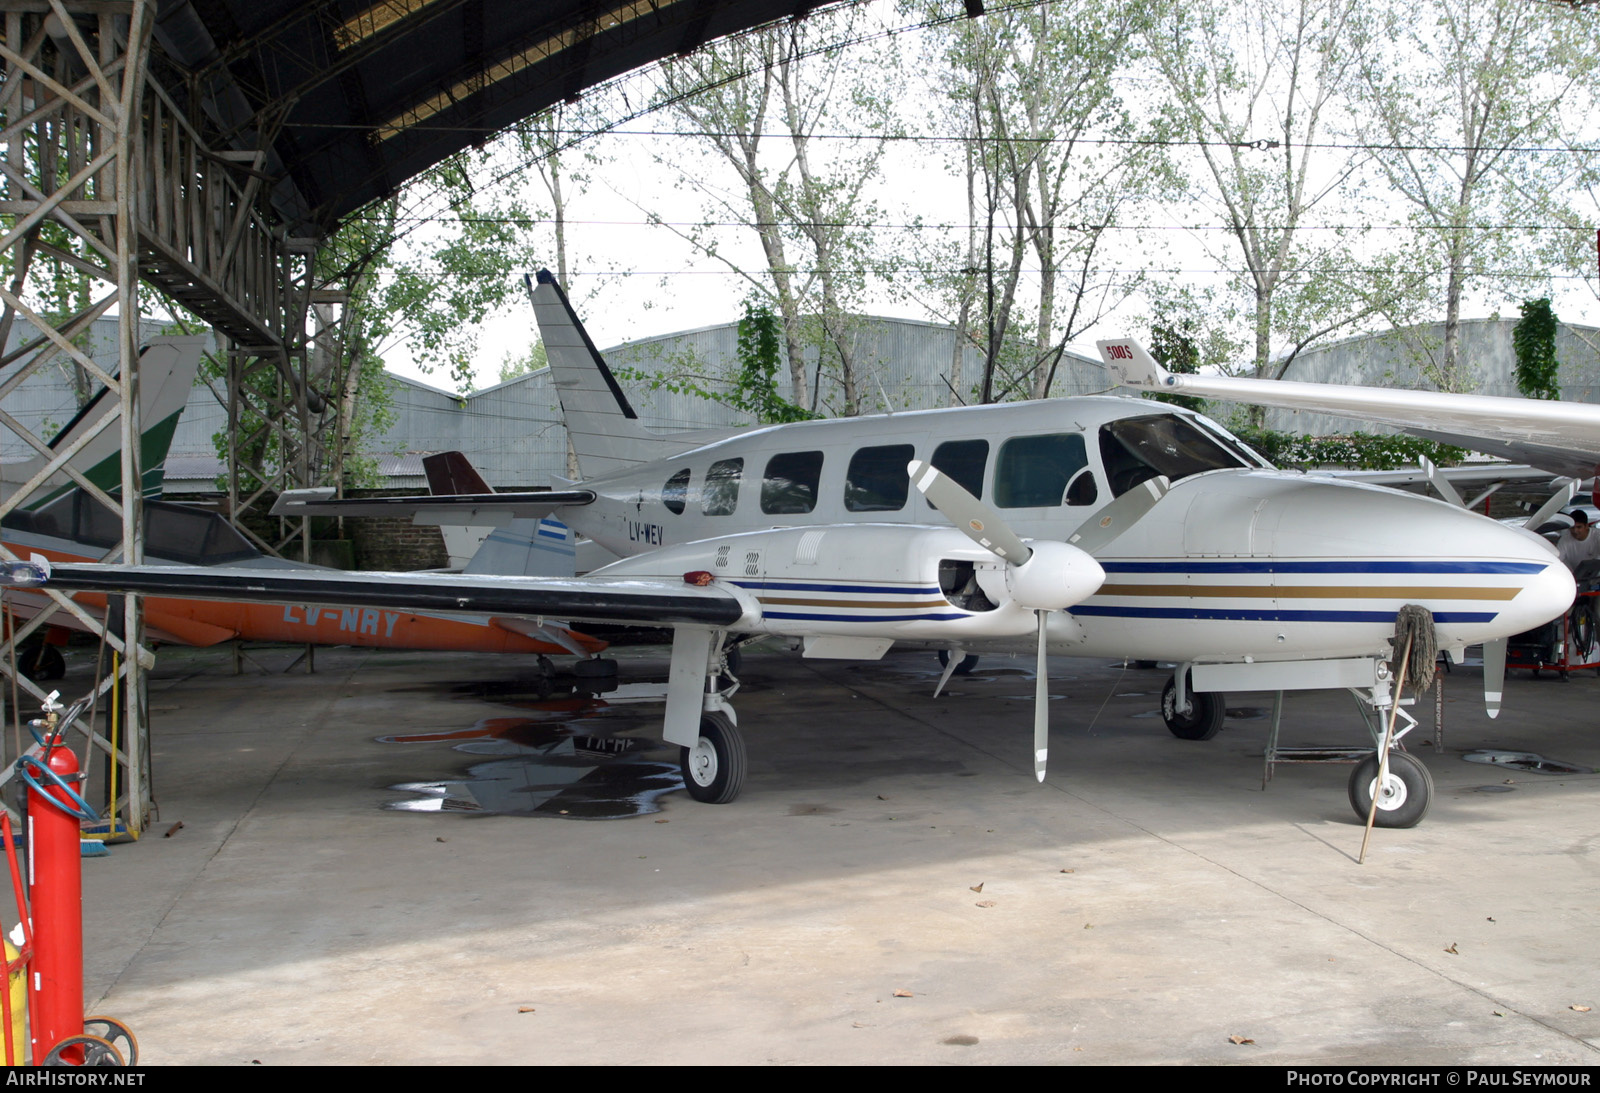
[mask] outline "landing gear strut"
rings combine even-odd
[[[727,644],[725,632],[695,630],[686,627],[675,630],[665,723],[667,741],[680,744],[680,766],[685,787],[692,798],[703,803],[721,804],[733,801],[741,790],[747,767],[746,753],[733,708],[727,701],[740,687],[735,671],[738,661],[737,641]]]

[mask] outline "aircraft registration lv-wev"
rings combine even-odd
[[[1048,745],[1046,654],[1169,660],[1179,665],[1163,696],[1163,711],[1174,734],[1203,740],[1216,732],[1224,715],[1223,691],[1349,687],[1380,708],[1392,702],[1391,643],[1401,606],[1419,604],[1431,614],[1438,646],[1459,658],[1467,646],[1524,631],[1562,613],[1573,597],[1573,579],[1543,540],[1438,501],[1376,487],[1275,470],[1219,424],[1180,408],[1132,398],[1089,397],[797,423],[707,434],[659,433],[644,427],[551,276],[541,271],[532,299],[583,480],[544,492],[341,502],[290,495],[278,511],[355,514],[412,510],[419,523],[492,525],[551,514],[621,558],[580,578],[362,573],[281,575],[186,568],[12,564],[11,581],[171,595],[431,609],[582,621],[648,623],[674,630],[663,736],[679,746],[687,789],[699,801],[732,801],[744,781],[745,751],[729,699],[737,687],[726,656],[739,642],[768,634],[790,638],[810,657],[876,660],[898,641],[949,650],[951,669],[969,652],[1030,651],[1038,655],[1034,767],[1042,780]],[[1426,768],[1398,762],[1380,791],[1380,824],[1414,823],[1426,801]],[[1372,759],[1351,784],[1370,799],[1378,784]]]

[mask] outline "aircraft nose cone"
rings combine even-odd
[[[1562,614],[1571,604],[1576,589],[1570,573],[1544,540],[1440,501],[1387,489],[1332,482],[1313,484],[1278,499],[1271,532],[1278,557],[1370,558],[1364,578],[1356,574],[1361,563],[1350,563],[1350,600],[1388,609],[1390,596],[1427,607],[1434,615],[1443,645],[1471,644],[1528,631]]]

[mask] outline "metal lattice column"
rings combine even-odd
[[[138,144],[153,13],[152,0],[115,3],[0,2],[5,38],[0,44],[0,250],[7,262],[8,281],[0,291],[0,340],[8,337],[21,317],[35,333],[0,360],[0,424],[37,452],[38,470],[16,490],[0,500],[0,516],[14,509],[42,484],[70,480],[120,516],[124,557],[136,562],[144,558],[138,406],[139,296],[137,208]],[[0,672],[12,676],[16,643],[34,632],[56,612],[69,612],[118,652],[125,705],[120,747],[86,729],[93,744],[119,765],[121,791],[115,807],[136,832],[146,824],[149,804],[143,669],[152,661],[140,644],[142,616],[137,600],[127,599],[110,627],[65,597],[51,592],[52,609],[8,633],[0,658]],[[114,395],[115,407],[73,445],[54,451],[6,409],[4,400],[41,364],[58,353]],[[84,446],[108,429],[118,434],[122,453],[120,490],[112,497],[68,464]],[[77,343],[91,322],[115,308],[119,321],[117,376],[107,375]],[[49,309],[49,274],[71,269],[85,289],[67,308]],[[24,677],[14,683],[37,700],[44,690]],[[108,674],[98,686],[109,692],[116,676]]]

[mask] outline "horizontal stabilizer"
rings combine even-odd
[[[487,493],[334,499],[331,487],[287,491],[280,495],[270,513],[275,516],[412,517],[415,524],[503,526],[516,519],[546,517],[562,508],[591,504],[596,496],[590,489],[533,491],[512,493]]]

